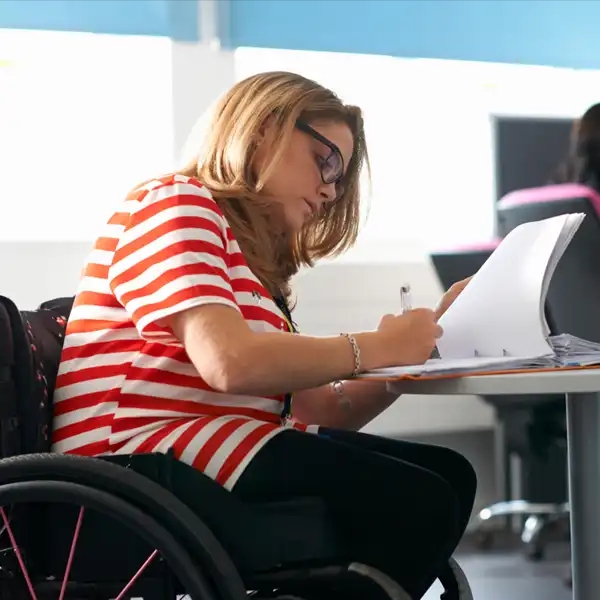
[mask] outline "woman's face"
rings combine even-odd
[[[310,123],[299,122],[294,131],[289,145],[285,150],[276,171],[265,184],[264,191],[266,197],[280,206],[286,227],[291,231],[298,231],[326,205],[335,201],[340,191],[339,180],[345,173],[352,156],[354,145],[352,132],[345,123],[332,121],[317,121]],[[256,167],[259,172],[267,157],[270,147],[270,132],[268,126],[256,157]]]

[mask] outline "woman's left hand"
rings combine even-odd
[[[442,298],[435,311],[437,321],[443,315],[460,294],[471,280],[473,277],[469,277],[453,284]]]

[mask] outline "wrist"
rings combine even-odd
[[[370,332],[364,332],[353,335],[360,350],[361,360],[361,371],[367,371],[383,367],[389,366],[385,357],[385,344],[382,343],[381,336],[377,330]]]

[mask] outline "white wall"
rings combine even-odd
[[[55,297],[74,295],[85,259],[91,247],[91,242],[74,242],[32,241],[12,242],[0,241],[0,294],[10,297],[21,309],[33,309],[42,302]]]
[[[172,168],[173,144],[170,41],[159,38],[112,36],[51,32],[15,32],[0,30],[0,62],[8,64],[0,67],[0,195],[4,212],[0,221],[0,241],[70,240],[87,241],[95,239],[101,225],[112,213],[120,200],[136,183]]]

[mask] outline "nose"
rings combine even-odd
[[[325,204],[334,202],[337,196],[337,189],[335,183],[330,183],[328,184],[322,184],[319,191],[319,195],[322,200],[322,203]]]

